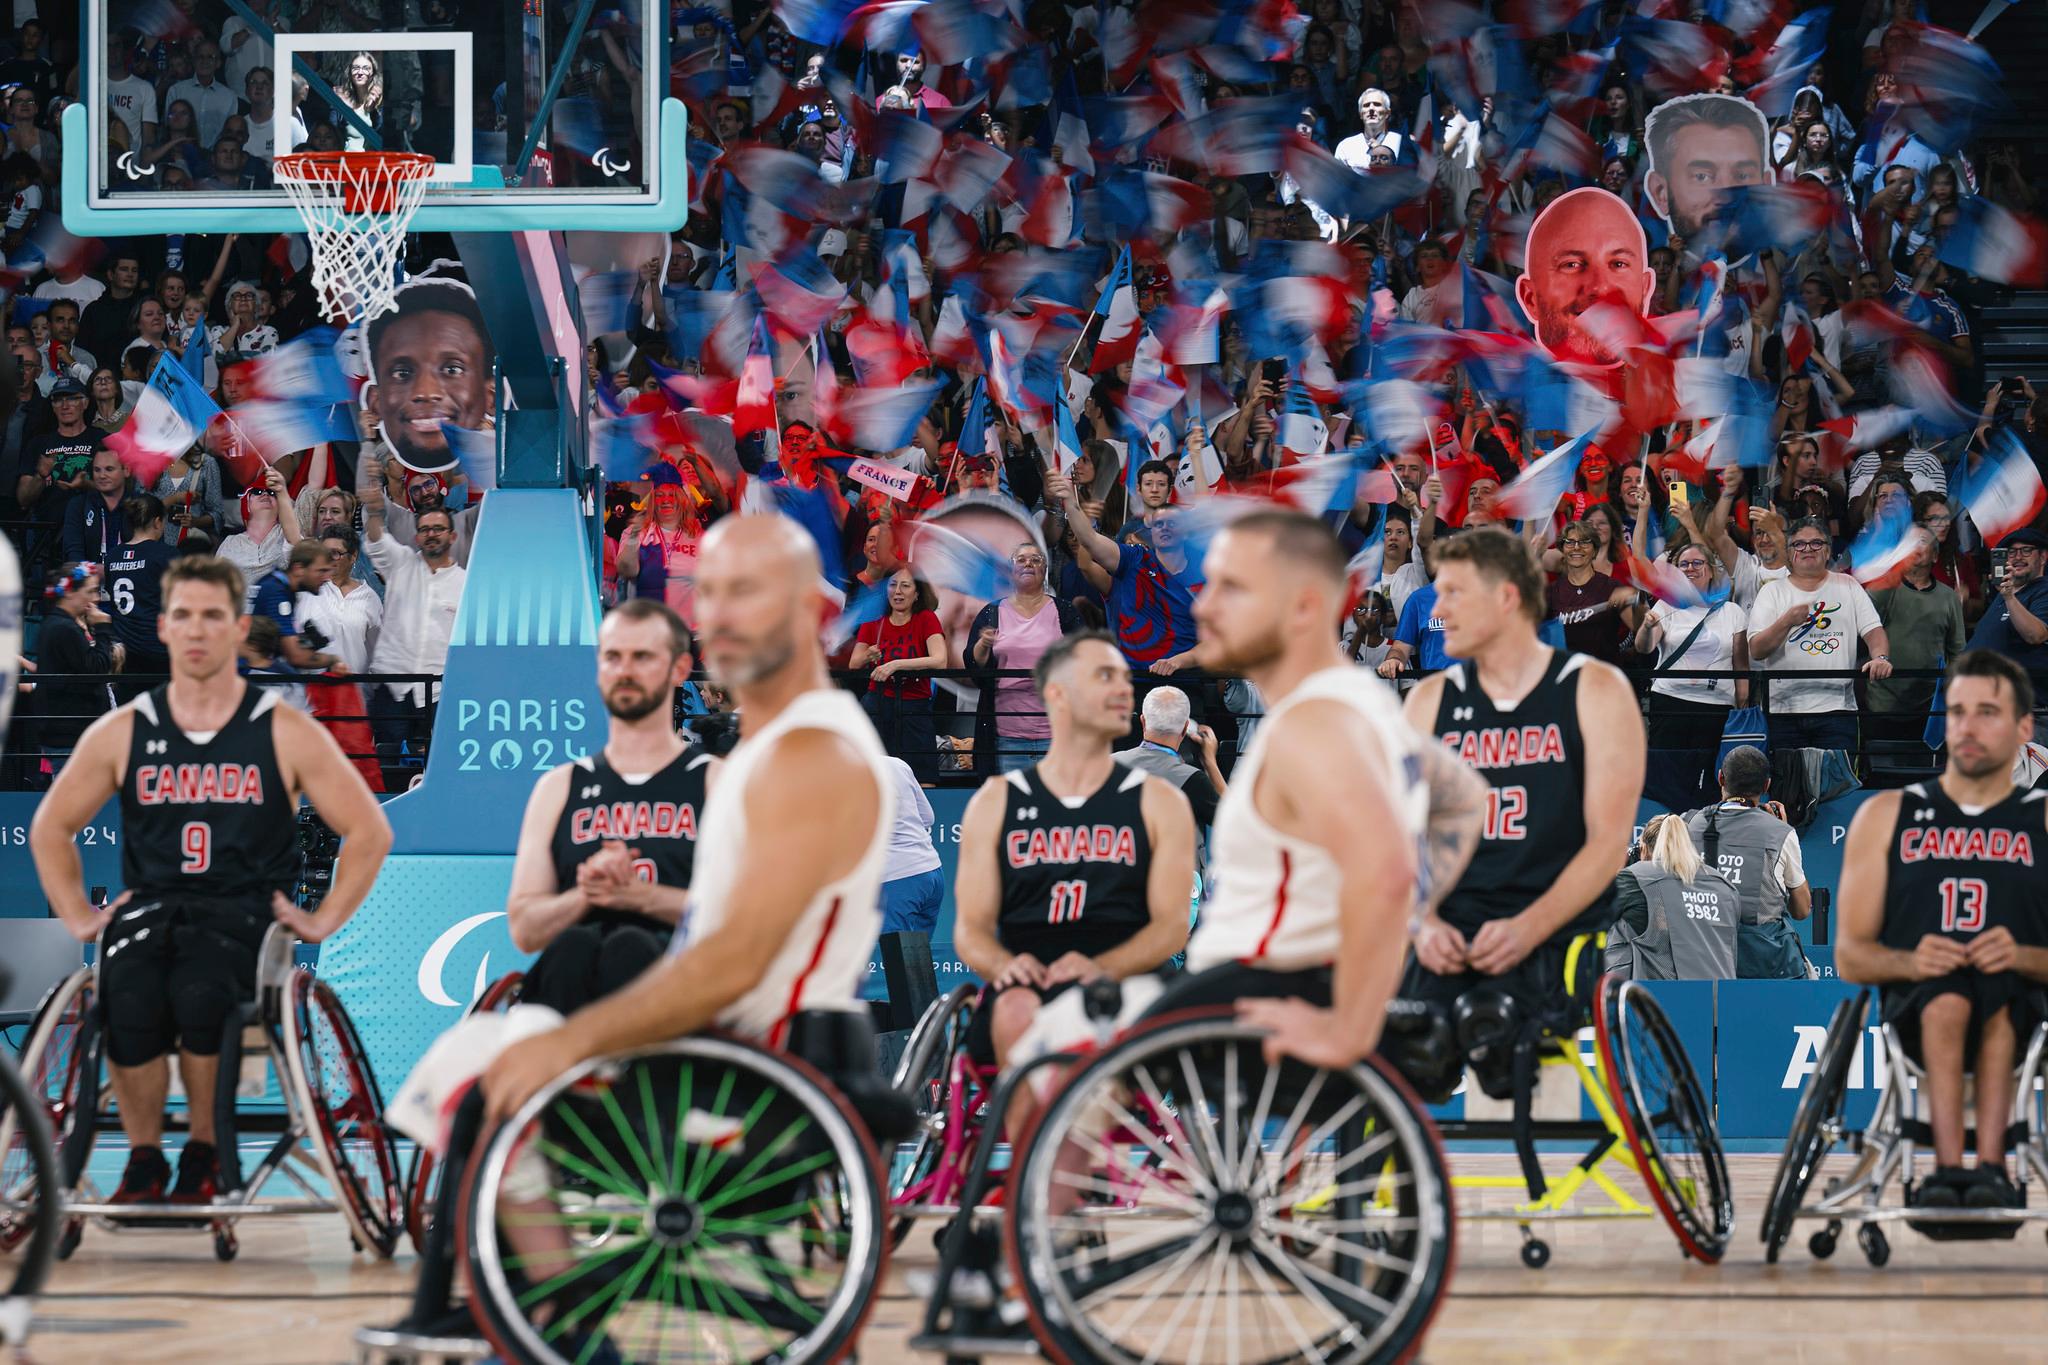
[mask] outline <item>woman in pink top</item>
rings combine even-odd
[[[1076,626],[1070,606],[1046,593],[1047,560],[1043,550],[1029,544],[1017,548],[1011,559],[1013,594],[981,608],[969,635],[968,666],[985,674],[976,735],[977,768],[1005,772],[1030,767],[1049,750],[1050,725],[1039,702],[1029,673],[1045,650]],[[1022,675],[996,677],[997,671]]]

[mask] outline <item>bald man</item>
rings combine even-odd
[[[1537,216],[1527,238],[1525,272],[1516,283],[1517,299],[1534,323],[1539,341],[1558,360],[1612,366],[1622,359],[1579,323],[1580,316],[1597,302],[1614,302],[1641,316],[1654,286],[1643,229],[1625,202],[1603,188],[1585,187],[1562,195]]]
[[[716,1027],[779,1048],[795,1015],[815,1011],[866,1012],[858,993],[880,925],[879,888],[894,815],[894,781],[876,733],[852,695],[831,687],[818,634],[826,603],[815,544],[795,522],[778,516],[737,516],[719,521],[702,541],[696,577],[701,654],[714,681],[736,696],[743,731],[702,814],[689,907],[665,957],[626,988],[571,1015],[560,1027],[506,1049],[484,1074],[483,1087],[493,1119],[509,1115],[548,1081],[585,1059]]]

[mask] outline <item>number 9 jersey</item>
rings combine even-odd
[[[2040,862],[2048,850],[2047,793],[2015,790],[1997,804],[1974,813],[1956,804],[1936,781],[1904,787],[1887,856],[1887,882],[1880,941],[1887,947],[1911,952],[1926,935],[1943,935],[1965,943],[1987,929],[2004,926],[2024,947],[2048,944],[2048,881]]]
[[[229,723],[210,735],[188,734],[176,725],[167,703],[167,683],[134,699],[132,737],[121,790],[122,872],[124,886],[139,899],[203,897],[267,902],[273,891],[290,891],[300,868],[293,795],[285,789],[273,734],[273,713],[282,699],[279,692],[245,683],[242,699]]]

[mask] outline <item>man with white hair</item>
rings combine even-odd
[[[1214,820],[1216,805],[1228,787],[1217,763],[1217,735],[1208,725],[1191,725],[1191,702],[1178,687],[1162,686],[1149,691],[1142,704],[1143,742],[1136,748],[1119,751],[1114,757],[1118,763],[1157,775],[1187,798],[1196,826],[1206,829]],[[1181,756],[1181,745],[1192,737],[1199,747],[1202,765],[1199,769]]]
[[[1386,91],[1374,87],[1362,91],[1358,98],[1357,107],[1362,130],[1340,141],[1334,152],[1337,159],[1359,174],[1367,174],[1371,165],[1371,153],[1375,147],[1386,147],[1397,161],[1405,149],[1402,135],[1391,130],[1391,100]]]

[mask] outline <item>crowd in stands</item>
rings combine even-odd
[[[1061,633],[1105,624],[1148,684],[1192,669],[1202,545],[1236,498],[1273,498],[1327,513],[1357,558],[1359,605],[1342,627],[1350,655],[1393,681],[1446,663],[1430,579],[1436,545],[1476,524],[1516,523],[1548,571],[1551,637],[1639,676],[1668,805],[1703,805],[1730,709],[1762,704],[1771,747],[1841,750],[1926,735],[1937,667],[1968,643],[2048,673],[2048,528],[2022,479],[2045,467],[2048,409],[2025,378],[1986,372],[1983,310],[2044,279],[2036,192],[2018,146],[1994,134],[2004,83],[1968,15],[1897,4],[1814,6],[1338,0],[1208,6],[1193,20],[1172,5],[931,3],[914,23],[843,4],[734,2],[674,11],[669,89],[690,107],[692,215],[661,253],[618,279],[585,278],[592,451],[607,484],[603,597],[660,596],[689,619],[696,544],[717,517],[774,507],[806,525],[846,606],[834,636],[886,739],[922,779],[1031,761],[1047,738],[1021,673]],[[325,675],[439,672],[475,518],[462,478],[413,472],[367,431],[249,469],[217,431],[140,487],[107,444],[166,355],[234,414],[253,361],[320,324],[300,239],[169,234],[38,255],[57,210],[56,107],[79,92],[78,53],[29,20],[0,69],[10,123],[9,336],[23,399],[6,432],[10,530],[38,569],[109,565],[130,541],[217,550],[241,564],[280,632],[250,668]],[[255,34],[211,0],[175,0],[197,29],[183,39],[123,30],[106,53],[123,148],[142,149],[166,188],[268,185],[270,105],[281,89]],[[50,596],[51,656],[82,673],[136,671],[154,644],[117,614],[112,577],[74,578]],[[416,93],[388,106],[377,58],[343,53],[325,93],[288,90],[312,148],[359,138],[338,100],[401,146],[421,123]],[[985,563],[970,573],[927,531],[964,525],[955,496],[1007,499],[1040,533],[1036,541],[964,536]],[[1179,678],[1228,757],[1260,709],[1241,681]],[[429,686],[376,686],[366,706],[386,746],[417,749],[432,715]],[[1537,219],[1588,186],[1623,204],[1617,256]],[[585,97],[604,98],[633,10],[594,32]],[[256,8],[274,25],[352,26],[275,0]],[[65,691],[89,714],[120,684]],[[46,722],[39,741],[60,754],[71,734]]]

